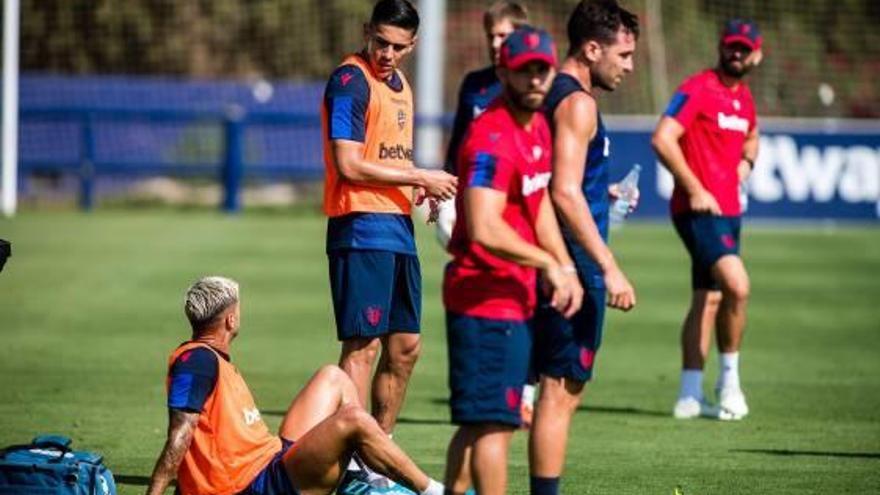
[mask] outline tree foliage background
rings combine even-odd
[[[189,78],[323,80],[345,53],[359,49],[363,23],[369,16],[373,2],[365,0],[22,0],[21,67],[26,73],[159,75]],[[788,116],[880,117],[880,30],[880,2],[869,0],[623,0],[626,6],[637,13],[646,29],[639,43],[636,71],[618,92],[608,97],[605,110],[620,113],[655,113],[662,103],[654,90],[660,80],[668,81],[670,91],[688,74],[715,63],[718,31],[724,19],[734,16],[754,18],[765,36],[765,63],[753,76],[751,84],[762,114]],[[455,90],[464,72],[487,63],[480,19],[486,1],[448,0],[446,84],[448,109],[453,107]],[[563,35],[566,20],[575,0],[536,1],[523,2],[531,9],[534,22],[556,33],[561,53],[567,48]],[[652,43],[663,43],[665,60],[659,69],[652,59]],[[836,95],[832,104],[823,104],[817,93],[823,83]],[[651,1],[659,2],[659,9],[650,10]]]

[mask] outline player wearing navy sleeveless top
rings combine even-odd
[[[637,17],[619,6],[615,0],[581,1],[568,20],[569,51],[545,103],[545,111],[553,136],[553,162],[551,194],[567,247],[572,256],[585,293],[581,309],[568,320],[540,302],[534,320],[534,368],[540,377],[541,393],[536,405],[530,441],[531,495],[556,495],[559,491],[559,482],[565,462],[566,443],[571,420],[580,402],[585,383],[592,377],[595,356],[601,341],[605,305],[627,312],[635,303],[634,289],[618,266],[607,244],[609,201],[609,155],[611,147],[593,95],[595,87],[612,91],[633,68],[633,57],[638,31]]]
[[[610,198],[608,193],[610,160],[610,141],[600,113],[596,110],[596,131],[588,145],[581,190],[589,207],[590,214],[603,241],[608,242]],[[570,227],[563,223],[561,227],[569,250],[581,270],[587,285],[592,288],[604,288],[603,272],[600,266],[590,257],[585,248],[578,243],[576,235]],[[551,126],[551,131],[555,131],[553,117],[558,106],[572,93],[579,92],[591,95],[574,76],[561,72],[556,78],[545,103],[545,113]]]

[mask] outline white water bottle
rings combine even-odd
[[[638,184],[641,166],[636,163],[623,179],[618,184],[618,196],[611,206],[609,216],[612,225],[619,225],[623,223],[631,207],[635,204],[638,194]]]

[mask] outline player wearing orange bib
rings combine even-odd
[[[448,199],[454,195],[458,179],[444,171],[417,169],[413,162],[413,101],[410,87],[398,66],[414,47],[419,23],[418,13],[408,0],[381,0],[376,5],[364,32],[365,46],[360,52],[347,56],[330,77],[325,90],[322,110],[325,170],[324,210],[328,217],[326,248],[338,338],[342,343],[339,365],[352,379],[362,400],[370,394],[372,369],[381,347],[382,353],[372,383],[372,412],[382,428],[391,433],[401,406],[409,378],[420,349],[421,278],[410,214],[412,201],[427,198]]]
[[[179,492],[184,495],[274,495],[327,494],[335,489],[342,474],[341,468],[355,451],[372,468],[425,495],[443,495],[443,486],[426,476],[384,433],[375,421],[360,405],[354,385],[337,366],[325,366],[318,371],[294,399],[282,421],[278,435],[271,434],[262,419],[246,383],[230,360],[230,343],[239,334],[240,314],[238,283],[222,277],[204,277],[187,290],[185,310],[193,331],[192,339],[179,346],[170,356],[167,382],[169,417],[168,438],[155,466],[147,492],[151,495],[162,494],[176,474]]]

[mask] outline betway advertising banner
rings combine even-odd
[[[759,121],[762,133],[758,158],[748,185],[749,197],[746,217],[773,219],[842,220],[875,222],[880,227],[880,121],[841,121],[837,120],[795,121],[764,119]],[[606,122],[611,138],[612,180],[619,180],[636,162],[642,166],[640,182],[641,200],[633,218],[668,217],[668,202],[673,186],[672,177],[658,161],[650,145],[650,137],[656,120],[648,118],[619,118],[609,117]]]

